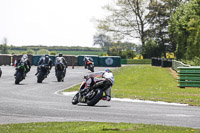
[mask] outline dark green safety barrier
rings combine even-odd
[[[100,56],[99,59],[99,65],[103,67],[121,67],[121,57],[119,56]]]
[[[40,58],[45,55],[34,55],[33,58],[33,65],[37,66]],[[53,55],[54,56],[50,55],[49,57],[50,57],[53,63],[53,66],[55,61],[55,56]]]
[[[78,58],[78,64],[79,66],[83,66],[84,65],[84,61],[83,60],[85,56],[91,57],[93,59],[94,63],[95,66],[99,66],[99,56],[95,55],[79,55]]]
[[[88,57],[92,57],[92,58],[94,62],[95,66],[108,67],[121,67],[121,57],[119,56],[100,56],[92,55],[88,55],[88,56]],[[87,55],[80,55],[78,57],[78,64],[79,66],[83,66],[84,65],[84,61],[83,60],[85,56],[87,56]]]
[[[127,59],[121,59],[121,64],[127,64]]]
[[[182,88],[187,87],[200,87],[200,67],[178,67],[178,86]]]

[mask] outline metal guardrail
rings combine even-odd
[[[190,67],[190,65],[185,64],[180,61],[172,60],[172,69],[176,71],[177,72],[178,71],[178,67]]]

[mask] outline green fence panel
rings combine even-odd
[[[99,59],[99,65],[103,67],[121,67],[121,57],[119,56],[100,56]]]
[[[127,64],[127,59],[121,59],[121,64]]]
[[[33,65],[37,66],[40,58],[45,55],[34,55],[33,58]],[[53,63],[53,66],[55,61],[55,56],[51,56],[53,55],[49,56]]]
[[[85,56],[91,57],[93,59],[94,63],[95,66],[99,66],[99,56],[95,55],[79,55],[78,58],[78,64],[79,66],[83,66],[84,65],[84,61],[83,60]]]
[[[177,68],[178,72],[178,86],[181,87],[200,87],[200,67],[179,67]]]

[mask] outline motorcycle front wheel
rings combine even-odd
[[[73,97],[72,102],[72,104],[75,105],[78,103],[79,96],[79,92]]]
[[[44,78],[43,79],[44,75],[42,72],[39,72],[39,74],[37,78],[37,82],[39,83],[43,83],[42,82]]]
[[[101,89],[96,89],[93,95],[91,95],[93,96],[88,99],[87,100],[87,105],[89,106],[93,106],[101,100],[103,95],[103,90]]]
[[[94,72],[94,66],[91,64],[88,69],[92,72]]]
[[[16,73],[15,84],[19,84],[20,82],[21,80],[22,82],[22,74],[19,72]]]

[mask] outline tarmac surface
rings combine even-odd
[[[55,76],[54,67],[52,68],[51,72],[48,77],[44,79],[43,83],[37,83],[37,78],[34,74],[36,73],[36,68],[34,65],[31,70],[28,74],[25,80],[24,80],[18,85],[14,85],[14,78],[15,68],[11,66],[1,66],[3,72],[0,81],[0,124],[19,123],[42,122],[53,122],[76,121],[85,121],[108,122],[113,122],[118,123],[122,122],[129,123],[137,123],[152,124],[165,125],[187,127],[200,128],[200,107],[190,106],[178,104],[159,104],[152,102],[143,102],[137,101],[133,102],[129,101],[122,101],[114,99],[109,102],[105,101],[101,101],[93,107],[86,106],[85,104],[72,105],[71,102],[73,95],[69,95],[67,96],[60,93],[63,90],[83,81],[83,76],[90,73],[89,70],[85,69],[82,67],[76,67],[73,70],[70,66],[67,70],[67,73],[64,82],[58,82]],[[95,67],[95,71],[100,71],[106,69],[103,67]]]

